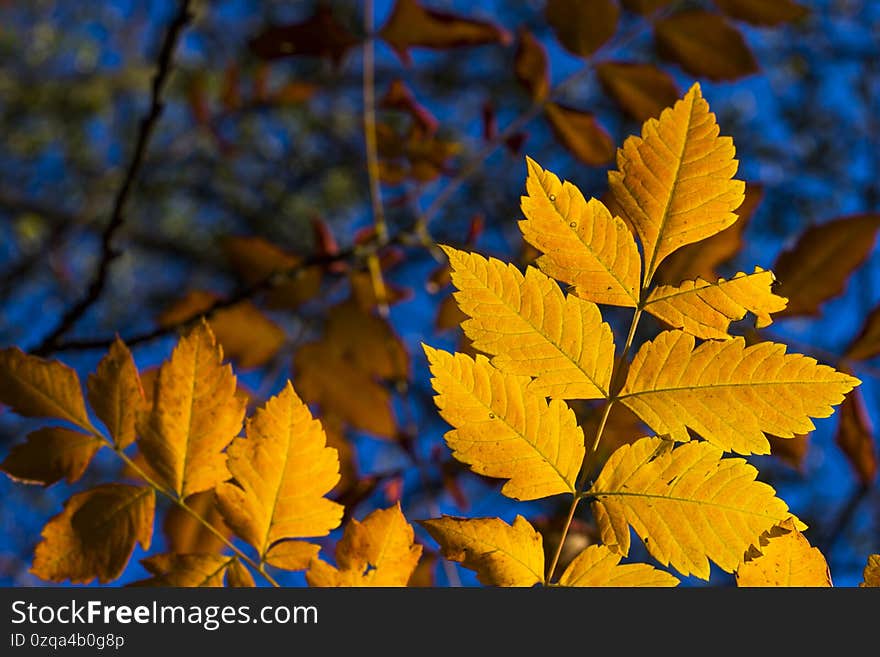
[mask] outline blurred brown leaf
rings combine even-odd
[[[586,164],[593,166],[599,166],[607,164],[613,160],[616,150],[614,142],[608,133],[599,123],[593,114],[554,103],[548,103],[545,107],[545,112],[555,136],[577,159]]]
[[[752,24],[762,26],[774,26],[783,23],[797,21],[809,15],[810,9],[790,0],[712,0],[726,14],[733,18],[743,20]]]
[[[653,65],[630,62],[604,62],[596,66],[598,78],[605,92],[630,116],[639,122],[658,117],[664,108],[672,106],[680,96],[680,92],[674,80],[669,74]]]
[[[269,60],[298,55],[326,57],[338,65],[350,48],[359,43],[360,39],[336,18],[331,8],[320,3],[314,14],[304,21],[281,26],[268,27],[249,42],[251,50],[258,58]]]
[[[573,54],[587,57],[591,55],[610,39],[616,31],[620,12],[618,5],[612,0],[592,0],[588,3],[581,0],[548,0],[545,7],[545,16],[563,47]]]

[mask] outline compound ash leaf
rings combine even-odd
[[[186,554],[167,553],[157,555],[141,560],[141,564],[153,577],[135,582],[130,586],[191,587],[222,587],[225,574],[232,563],[236,561],[236,557],[217,554]]]
[[[585,57],[590,56],[613,36],[617,28],[620,10],[616,2],[612,0],[594,0],[590,2],[582,2],[578,0],[548,0],[545,9],[545,16],[560,43],[571,53]]]
[[[615,152],[614,143],[611,137],[592,113],[579,110],[574,108],[551,102],[544,105],[545,115],[555,136],[578,160],[590,166],[601,166],[613,161]]]
[[[636,563],[619,565],[622,555],[603,545],[591,545],[574,558],[560,578],[558,585],[569,587],[675,587],[680,583],[678,579],[669,573],[658,569],[648,564]]]
[[[737,210],[739,219],[730,226],[719,233],[701,241],[682,247],[668,257],[657,270],[654,280],[661,284],[677,285],[682,281],[699,278],[710,280],[719,278],[717,268],[738,254],[744,246],[744,233],[753,215],[763,198],[764,190],[761,184],[747,183],[744,200]]]
[[[838,218],[809,228],[802,233],[795,245],[780,254],[773,268],[780,283],[778,292],[789,299],[788,307],[782,316],[819,316],[821,304],[843,293],[850,275],[864,262],[873,249],[880,224],[880,214],[862,214]]]
[[[413,528],[406,520],[398,502],[395,506],[373,511],[362,521],[352,519],[346,527],[343,537],[337,545],[335,556],[337,567],[333,566],[319,559],[313,559],[306,574],[308,585],[322,587],[335,586],[405,587],[418,564],[423,546],[415,544]]]
[[[585,454],[584,438],[573,411],[561,400],[547,401],[544,397],[526,389],[529,377],[509,374],[495,368],[485,356],[477,355],[476,360],[461,353],[452,354],[423,345],[429,361],[436,403],[442,418],[455,428],[445,433],[445,439],[455,458],[468,465],[474,472],[491,477],[508,479],[501,491],[505,496],[521,500],[537,499],[561,493],[574,493],[576,479]]]
[[[571,295],[565,295],[555,281],[533,267],[528,267],[524,277],[515,266],[493,259],[443,246],[452,267],[452,281],[458,291],[453,294],[460,309],[469,317],[461,325],[476,349],[491,355],[493,365],[504,372],[535,377],[527,388],[540,395],[560,399],[595,399],[608,397],[614,357],[613,335],[595,304]]]
[[[612,216],[604,205],[597,199],[586,200],[578,188],[569,182],[563,182],[554,174],[541,168],[533,159],[527,157],[528,175],[526,182],[527,195],[521,197],[521,208],[525,219],[518,222],[524,239],[543,253],[537,260],[538,267],[549,276],[573,286],[575,294],[591,302],[628,307],[637,307],[639,298],[640,255],[633,236],[621,218]]]
[[[27,354],[15,346],[0,350],[0,401],[17,414],[28,417],[55,418],[66,421],[92,434],[97,434],[88,417],[78,376],[75,370],[55,360],[48,360]]]
[[[832,587],[831,575],[826,560],[818,548],[812,547],[807,539],[797,528],[792,519],[787,519],[767,532],[760,539],[759,554],[749,554],[743,563],[736,569],[735,578],[737,587]]]
[[[88,377],[87,386],[89,403],[97,416],[104,424],[117,447],[123,449],[135,441],[136,414],[146,403],[144,392],[138,372],[130,351],[118,336],[109,349],[105,357],[99,363],[95,372]]]
[[[868,557],[867,563],[863,571],[863,580],[859,585],[859,587],[880,587],[880,554],[873,554]]]
[[[498,518],[478,518],[470,519],[447,516],[419,522],[440,545],[444,558],[458,562],[476,573],[479,581],[488,586],[529,587],[544,583],[544,555],[542,535],[523,517],[518,514],[511,525]]]
[[[233,559],[227,568],[226,574],[228,587],[233,588],[252,588],[256,586],[253,576],[246,566],[238,559]]]
[[[343,512],[342,506],[324,497],[339,481],[339,462],[336,450],[326,446],[326,434],[288,382],[284,390],[266,402],[246,423],[246,437],[237,437],[227,449],[227,466],[235,481],[220,484],[216,489],[218,507],[227,524],[239,536],[256,549],[261,559],[265,557],[271,545],[283,539],[326,535],[338,526]]]
[[[758,64],[739,30],[721,15],[698,9],[681,11],[667,18],[654,22],[654,33],[656,45],[659,54],[678,63],[684,71],[698,77],[704,76],[714,81],[734,80],[759,71]]]
[[[155,382],[152,405],[138,413],[137,428],[141,452],[162,483],[182,498],[212,488],[229,478],[224,449],[240,431],[247,401],[236,393],[236,379],[230,366],[223,364],[223,350],[218,344],[209,326],[203,321],[181,339],[169,358],[161,366]]]
[[[94,455],[105,443],[93,436],[58,427],[48,427],[34,431],[27,436],[25,442],[14,446],[0,465],[0,469],[18,482],[48,486],[64,478],[71,484],[81,477]]]
[[[737,220],[736,210],[744,199],[744,183],[733,178],[738,166],[732,138],[720,136],[715,116],[702,96],[699,84],[695,83],[684,97],[671,108],[664,110],[658,119],[650,119],[644,123],[641,136],[629,136],[617,153],[618,171],[608,172],[609,186],[615,200],[637,232],[642,242],[645,263],[644,282],[650,281],[661,262],[680,247],[709,237],[725,229]]]
[[[684,281],[678,286],[657,286],[649,296],[644,307],[647,311],[673,328],[683,330],[701,339],[730,339],[728,332],[730,322],[740,320],[749,312],[755,315],[757,328],[763,328],[773,323],[770,314],[784,310],[787,300],[773,293],[772,288],[775,278],[772,272],[756,267],[752,274],[740,272],[730,279],[722,278],[713,283],[700,278],[692,281]]]
[[[733,18],[743,20],[753,25],[766,26],[775,26],[783,23],[796,21],[805,17],[810,13],[809,9],[791,0],[775,0],[771,3],[764,0],[714,0],[714,2],[724,13]]]
[[[42,541],[37,545],[31,572],[42,579],[58,582],[68,579],[73,583],[88,583],[96,577],[103,584],[119,577],[129,560],[136,543],[148,550],[151,541],[155,502],[153,488],[114,483],[101,485],[74,495],[66,502],[62,512],[50,519],[42,531]]]
[[[630,62],[610,61],[596,65],[596,70],[598,78],[606,94],[610,96],[625,113],[637,120],[643,122],[649,119],[658,117],[665,108],[673,105],[680,96],[679,90],[673,78],[666,72],[651,64]]]
[[[865,486],[871,487],[876,480],[878,472],[878,459],[874,436],[873,428],[865,406],[864,400],[858,388],[845,398],[838,411],[839,419],[835,438],[835,442],[845,455],[859,481]]]
[[[501,27],[490,22],[472,19],[455,14],[423,7],[417,0],[397,0],[389,19],[379,32],[379,36],[391,46],[405,63],[410,63],[409,49],[413,47],[440,49],[496,43],[507,44],[512,40],[510,34]]]
[[[697,440],[672,449],[670,441],[655,437],[648,437],[620,448],[609,458],[588,494],[594,501],[592,506],[604,544],[626,556],[630,551],[630,525],[643,541],[649,553],[663,565],[670,565],[684,575],[692,574],[708,580],[711,560],[727,572],[732,572],[739,566],[746,551],[762,533],[790,516],[788,508],[769,485],[754,480],[759,472],[742,458],[722,458],[722,451],[714,445]]]
[[[297,571],[307,569],[312,559],[316,558],[320,550],[320,546],[306,541],[286,540],[272,545],[265,556],[265,563],[284,570]]]
[[[689,441],[689,428],[717,447],[742,454],[766,454],[770,452],[766,432],[786,439],[815,429],[811,419],[829,417],[851,389],[861,381],[801,354],[787,354],[785,345],[765,341],[748,347],[740,336],[726,341],[707,341],[694,348],[694,337],[681,331],[667,331],[642,346],[632,363],[619,399],[659,434],[669,434],[674,441]]]

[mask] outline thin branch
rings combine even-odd
[[[193,16],[190,10],[190,0],[180,0],[178,11],[169,26],[160,49],[156,72],[153,80],[150,107],[146,116],[142,119],[133,154],[115,199],[110,220],[102,233],[101,256],[98,267],[84,297],[68,309],[59,321],[57,325],[33,352],[40,355],[52,352],[60,338],[69,332],[91,306],[97,301],[106,285],[111,265],[122,253],[113,246],[113,240],[125,221],[125,210],[132,188],[141,168],[150,140],[164,108],[162,92],[171,71],[173,55],[181,35]]]

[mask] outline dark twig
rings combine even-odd
[[[153,79],[150,107],[146,116],[142,119],[133,154],[114,202],[110,220],[102,233],[100,262],[85,295],[65,312],[55,328],[32,352],[42,356],[54,350],[62,336],[71,330],[76,323],[99,298],[107,282],[110,266],[121,253],[113,244],[114,237],[125,221],[125,209],[132,188],[141,168],[152,135],[164,108],[162,97],[163,88],[171,71],[173,54],[181,34],[193,16],[190,10],[190,0],[180,0],[179,9],[168,28],[159,52],[156,72]]]

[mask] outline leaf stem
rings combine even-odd
[[[574,517],[575,512],[582,496],[576,493],[573,497],[566,520],[564,524],[562,533],[560,538],[553,558],[549,568],[546,580],[547,584],[551,583],[563,549],[567,535]]]

